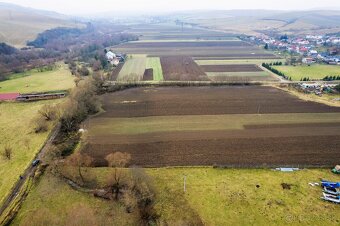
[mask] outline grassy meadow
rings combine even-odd
[[[313,79],[317,80],[322,79],[326,76],[336,76],[340,75],[340,67],[336,65],[324,65],[316,64],[309,66],[305,65],[297,66],[272,66],[276,69],[282,72],[287,76],[292,78],[293,81],[299,81],[303,78],[305,77],[309,77],[312,81]]]
[[[72,88],[74,85],[74,76],[71,74],[66,65],[62,64],[57,66],[56,70],[40,72],[35,69],[30,71],[18,74],[12,74],[11,79],[0,82],[0,93],[4,93],[17,92],[21,93],[42,92],[60,90],[66,90]]]
[[[48,173],[47,172],[33,188],[29,194],[17,216],[12,224],[13,225],[38,226],[36,225],[73,225],[90,226],[123,225],[138,225],[138,223],[135,215],[127,213],[122,205],[113,201],[109,201],[96,198],[91,194],[84,193],[74,190],[62,180]]]
[[[340,210],[337,205],[320,200],[322,192],[319,186],[313,187],[307,184],[311,182],[320,182],[321,178],[332,180],[337,180],[339,177],[331,173],[330,170],[303,170],[290,173],[286,173],[263,169],[256,170],[242,169],[243,170],[231,169],[193,168],[163,168],[159,169],[147,169],[148,174],[153,177],[158,193],[158,198],[156,207],[167,222],[174,222],[169,225],[178,225],[178,219],[184,218],[187,212],[192,212],[197,213],[205,225],[327,225],[338,225],[340,221]],[[186,193],[183,192],[183,184],[184,176],[186,176]],[[282,183],[290,184],[290,189],[283,189]],[[182,203],[184,202],[188,203],[183,208]]]
[[[49,101],[39,101],[41,102],[21,103],[5,103],[7,102],[0,103],[0,151],[3,152],[6,146],[12,148],[12,156],[10,160],[5,159],[2,155],[0,158],[0,203],[2,202],[14,184],[19,179],[19,175],[24,172],[24,171],[31,162],[36,154],[42,146],[48,136],[49,132],[40,133],[38,134],[34,133],[32,125],[32,121],[38,114],[39,109],[44,105],[53,102]],[[49,126],[51,129],[52,125]]]
[[[286,173],[265,169],[216,169],[209,167],[181,167],[179,168],[152,168],[144,170],[150,177],[150,182],[155,192],[156,197],[155,208],[159,216],[159,225],[197,225],[201,222],[206,225],[337,225],[340,220],[340,210],[336,205],[321,200],[321,187],[317,186],[312,187],[307,183],[318,182],[322,179],[337,180],[338,176],[325,169],[304,169],[299,171]],[[21,210],[12,225],[42,225],[46,224],[59,225],[72,224],[74,220],[82,221],[78,225],[136,225],[136,220],[134,214],[127,214],[122,206],[112,201],[105,201],[98,198],[94,198],[92,194],[84,193],[72,189],[65,182],[47,173],[35,186],[27,198]],[[96,175],[99,181],[103,180],[114,169],[104,168],[88,168],[85,174]],[[186,190],[184,193],[184,177],[186,177]],[[282,184],[287,184],[285,190]]]
[[[148,57],[146,61],[146,69],[152,68],[153,70],[153,76],[154,81],[162,81],[164,80],[162,68],[159,57]]]

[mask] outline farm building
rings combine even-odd
[[[0,94],[0,101],[16,100],[17,97],[21,95],[18,93],[3,93],[5,94]]]
[[[303,58],[302,61],[302,63],[307,64],[311,64],[317,62],[312,58]]]
[[[39,93],[35,94],[22,94],[16,97],[16,100],[19,101],[33,101],[42,100],[57,99],[66,97],[66,93]]]

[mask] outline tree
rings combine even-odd
[[[269,46],[267,42],[264,47],[264,49],[268,50],[269,48]]]
[[[114,171],[112,175],[111,173],[108,178],[108,183],[111,188],[112,193],[115,194],[115,198],[117,201],[120,193],[121,193],[123,172],[122,168],[126,167],[128,163],[129,163],[131,159],[131,155],[127,153],[116,152],[108,155],[107,155],[105,159],[107,160],[109,168],[110,167],[114,167]]]
[[[10,146],[5,146],[5,147],[2,153],[2,156],[8,160],[11,160],[13,150],[12,149]]]
[[[82,67],[78,68],[78,71],[81,76],[87,76],[91,73],[90,72],[86,66],[80,66]]]
[[[56,119],[57,119],[58,113],[57,108],[53,105],[45,105],[39,110],[39,114],[43,117],[44,117],[46,121],[52,121]]]
[[[48,125],[45,119],[40,116],[36,117],[33,121],[33,128],[35,133],[42,133],[47,131],[48,129]]]
[[[93,158],[86,154],[82,154],[79,152],[77,152],[73,154],[68,158],[68,162],[70,165],[77,166],[78,168],[78,173],[81,180],[82,184],[86,184],[85,183],[84,177],[82,171],[82,167],[87,167],[91,166],[92,162],[93,162]]]

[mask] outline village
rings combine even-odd
[[[272,37],[262,34],[258,36],[251,36],[245,39],[257,45],[263,45],[265,49],[276,51],[279,51],[279,54],[287,53],[292,55],[296,55],[300,56],[301,62],[302,64],[306,64],[308,65],[316,63],[324,63],[332,65],[340,65],[340,37],[337,35],[311,35],[292,37],[287,36],[289,35],[284,35],[276,37]]]

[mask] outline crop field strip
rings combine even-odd
[[[166,42],[168,41],[160,42],[161,41],[153,42],[135,42],[127,43],[113,47],[118,51],[122,51],[130,54],[146,54],[149,56],[171,56],[186,55],[196,57],[218,57],[241,58],[278,58],[272,54],[265,51],[242,41],[223,41],[220,40],[216,41],[188,41]]]
[[[156,81],[162,81],[164,80],[162,67],[161,65],[160,58],[156,57],[148,57],[146,61],[146,69],[152,69],[153,73],[153,80]]]
[[[138,81],[142,80],[145,71],[146,63],[146,57],[144,56],[140,56],[134,55],[128,59],[124,64],[123,68],[121,69],[117,78],[117,81]]]
[[[87,152],[96,159],[95,166],[102,166],[106,164],[104,157],[115,150],[130,152],[132,156],[132,164],[147,167],[199,165],[211,165],[216,164],[249,167],[256,167],[266,165],[303,165],[322,166],[335,164],[333,160],[339,157],[340,137],[340,108],[331,107],[313,102],[306,102],[277,89],[266,87],[203,87],[199,88],[137,88],[111,94],[103,95],[103,100],[105,112],[91,119],[89,131],[90,148]]]
[[[232,65],[205,65],[201,66],[205,72],[259,72],[264,71],[256,65],[254,64],[234,64]]]
[[[169,56],[167,57],[161,57],[160,60],[163,71],[164,77],[165,80],[170,81],[209,81],[208,77],[202,69],[202,68],[197,65],[192,59],[191,57],[179,56]]]

